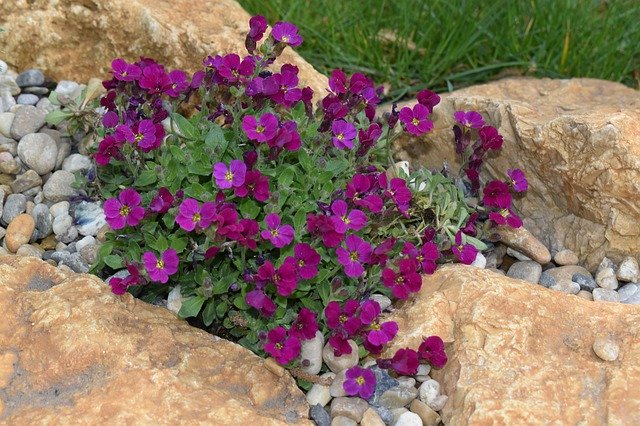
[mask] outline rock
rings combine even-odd
[[[324,343],[324,337],[322,332],[318,330],[314,338],[309,340],[303,340],[301,346],[300,361],[301,359],[301,369],[308,374],[315,375],[319,373],[323,364],[323,359],[322,354]]]
[[[99,202],[92,202],[82,201],[73,205],[73,213],[78,230],[81,235],[89,236],[87,235],[96,236],[99,230],[106,225],[106,218]]]
[[[89,245],[82,248],[79,252],[82,257],[89,265],[93,265],[97,260],[99,249],[100,248],[99,244],[92,244],[94,245]]]
[[[599,287],[614,290],[618,288],[618,283],[615,271],[610,267],[606,267],[598,270],[595,277],[595,280]]]
[[[638,307],[617,303],[595,303],[495,274],[485,270],[457,265],[444,265],[432,275],[424,277],[421,291],[384,319],[398,322],[399,333],[380,356],[388,359],[400,348],[418,348],[424,336],[439,335],[445,342],[449,362],[441,369],[430,373],[441,385],[442,393],[448,396],[448,401],[440,413],[444,425],[491,424],[498,418],[502,424],[517,425],[535,418],[535,423],[579,424],[587,419],[595,424],[640,424],[640,386],[640,371],[637,367],[640,351]],[[596,333],[607,336],[619,344],[621,355],[615,363],[604,363],[590,354]]]
[[[71,253],[67,251],[59,251],[51,254],[51,259],[55,261],[60,265],[62,264],[67,266],[73,271],[79,273],[85,273],[89,271],[89,266],[84,260],[79,253]]]
[[[34,236],[35,240],[39,240],[44,238],[51,234],[53,230],[52,225],[52,217],[46,204],[37,204],[32,211],[31,214],[35,222],[36,231],[34,232]]]
[[[418,400],[414,400],[410,406],[410,411],[418,415],[422,421],[425,426],[437,426],[440,421],[440,416],[438,413],[422,402]]]
[[[71,144],[66,138],[56,142],[58,150],[56,159],[56,163],[55,168],[56,170],[61,168],[64,161],[69,155],[71,151]]]
[[[633,283],[629,283],[618,289],[619,301],[623,303],[624,303],[630,298],[634,296],[640,289],[640,288],[637,284]]]
[[[375,300],[380,306],[381,311],[385,311],[386,310],[391,306],[392,302],[389,298],[381,294],[372,294],[369,299]]]
[[[593,296],[591,292],[589,291],[584,290],[580,290],[576,295],[579,297],[584,298],[582,299],[593,301]]]
[[[75,182],[75,178],[73,174],[63,170],[58,170],[52,174],[43,187],[43,192],[46,199],[52,202],[57,202],[67,200],[78,193],[71,185]]]
[[[591,277],[591,274],[584,268],[578,265],[568,265],[547,269],[542,273],[540,283],[542,284],[543,278],[554,285],[562,281],[572,281],[575,274],[581,274],[587,277]]]
[[[312,406],[318,404],[324,407],[331,400],[330,387],[317,383],[316,382],[306,394],[306,399],[309,405]],[[327,372],[320,376],[322,378],[335,378],[336,374],[331,372]]]
[[[568,249],[563,249],[557,253],[553,258],[554,262],[559,265],[563,266],[564,265],[576,265],[579,261],[578,257],[572,250]]]
[[[619,346],[615,342],[608,338],[602,337],[597,337],[594,341],[593,346],[593,350],[597,356],[603,360],[608,361],[614,361],[618,358],[619,352]]]
[[[62,201],[52,205],[49,210],[53,217],[56,217],[62,215],[67,215],[69,212],[70,203],[67,201]]]
[[[16,255],[21,256],[30,256],[36,258],[41,259],[44,252],[45,251],[40,248],[29,244],[24,244],[20,246],[16,252]]]
[[[476,267],[481,268],[485,268],[487,264],[487,260],[483,254],[479,252],[478,252],[475,259],[474,260],[470,265]]]
[[[45,119],[46,113],[32,105],[22,105],[15,111],[15,115],[12,122],[10,130],[10,137],[18,141],[27,134],[36,133],[45,123]]]
[[[13,219],[26,210],[26,196],[22,194],[10,194],[5,201],[4,208],[2,212],[2,220],[5,224],[9,224]]]
[[[448,396],[446,395],[438,395],[429,405],[429,407],[433,409],[435,411],[441,411],[445,405],[448,400]]]
[[[76,251],[79,252],[85,247],[88,246],[97,244],[96,243],[96,239],[92,236],[86,236],[76,242]]]
[[[417,382],[423,382],[429,379],[430,379],[429,374],[431,370],[431,369],[430,365],[426,364],[421,364],[418,366],[418,370],[415,377]]]
[[[5,240],[7,248],[9,251],[14,253],[23,245],[29,242],[35,228],[35,224],[33,218],[27,214],[20,214],[11,220],[6,230]]]
[[[549,251],[533,234],[523,227],[517,228],[515,229],[508,226],[500,226],[495,229],[495,233],[499,236],[501,242],[511,248],[518,251],[533,260],[543,265],[549,263],[551,260],[551,256]]]
[[[10,138],[5,137],[1,135],[0,136],[0,152],[7,152],[11,154],[13,156],[17,155],[17,142]]]
[[[333,399],[331,403],[331,416],[333,417],[342,416],[350,418],[356,422],[360,422],[365,412],[369,407],[368,403],[363,399],[356,397],[339,397]]]
[[[22,94],[20,94],[16,100],[17,104],[22,105],[31,105],[35,106],[37,103],[39,99],[37,95],[26,93]]]
[[[25,173],[17,177],[11,184],[11,188],[14,193],[21,193],[26,191],[32,188],[39,187],[42,183],[42,179],[38,173],[33,170],[27,170]]]
[[[557,282],[549,288],[556,291],[560,291],[564,293],[573,294],[578,294],[580,291],[580,286],[577,282],[569,281],[564,279]]]
[[[65,234],[70,227],[71,227],[73,223],[73,219],[70,215],[66,214],[67,215],[60,215],[54,218],[52,225],[52,229],[55,235],[59,236]]]
[[[9,175],[14,175],[20,172],[21,167],[17,161],[12,157],[10,153],[6,152],[2,152],[1,154],[5,154],[11,158],[7,159],[3,159],[0,163],[0,172]]]
[[[597,288],[592,291],[593,301],[614,302],[619,302],[619,294],[615,290],[602,288]]]
[[[14,120],[15,114],[11,112],[0,112],[0,134],[7,138],[12,138],[10,131],[12,124]]]
[[[344,390],[343,385],[346,379],[345,372],[346,374],[346,370],[343,370],[337,373],[336,373],[332,383],[330,386],[330,395],[333,397],[341,397],[346,396],[346,392]]]
[[[45,77],[41,70],[37,69],[29,69],[19,74],[16,78],[16,84],[21,88],[25,87],[34,86],[42,86],[45,81]]]
[[[56,246],[58,242],[56,240],[54,235],[50,235],[46,237],[40,242],[40,247],[47,251],[51,250],[55,250]]]
[[[202,59],[211,54],[236,52],[241,55],[247,52],[244,46],[250,15],[234,0],[212,0],[200,1],[176,0],[162,6],[151,0],[92,0],[88,7],[73,0],[62,0],[54,2],[28,3],[4,2],[0,3],[0,24],[6,31],[0,35],[0,42],[6,55],[4,59],[20,70],[34,64],[53,80],[70,79],[77,81],[88,81],[91,77],[108,75],[112,59],[118,57],[134,60],[144,51],[144,56],[156,59],[172,70],[179,68],[191,73],[201,66]],[[316,71],[291,48],[287,47],[273,67],[279,70],[283,63],[292,63],[300,69],[299,76],[302,84],[311,86],[318,100],[326,94],[327,78]]]
[[[43,110],[47,114],[52,111],[61,109],[59,105],[53,105],[49,99],[47,98],[42,98],[37,102],[36,107],[39,109]]]
[[[315,422],[317,426],[330,426],[332,421],[331,417],[324,408],[320,405],[311,405],[310,410],[310,416]]]
[[[113,295],[108,285],[93,276],[64,273],[41,260],[25,257],[2,257],[0,261],[0,311],[5,315],[0,327],[0,341],[4,342],[3,353],[16,354],[17,361],[10,364],[11,385],[2,389],[1,399],[4,403],[3,422],[11,424],[124,424],[141,421],[159,424],[213,424],[222,422],[232,424],[310,424],[306,419],[308,411],[303,395],[290,375],[276,376],[264,367],[265,361],[240,346],[190,326],[165,309],[150,305],[127,294],[122,296]],[[189,401],[188,406],[176,405],[176,401]]]
[[[504,244],[496,243],[493,248],[489,251],[485,253],[485,256],[487,261],[486,268],[498,268],[502,263],[507,250],[507,248]]]
[[[65,96],[72,97],[72,95],[80,89],[80,85],[76,82],[68,80],[62,80],[57,83],[57,85],[54,90],[57,94],[60,99],[60,96]]]
[[[44,96],[48,94],[49,93],[49,89],[47,87],[31,86],[30,87],[26,87],[22,89],[23,93],[36,95],[39,96]]]
[[[357,365],[359,360],[358,347],[354,341],[348,340],[349,343],[352,349],[352,353],[336,357],[330,344],[326,344],[322,351],[322,356],[324,361],[332,372],[337,373],[341,371]]]
[[[393,412],[387,408],[382,406],[375,406],[371,408],[373,408],[383,421],[385,424],[389,425],[393,423],[395,418]]]
[[[54,170],[58,151],[56,143],[48,134],[40,133],[31,133],[24,136],[20,141],[17,148],[19,157],[24,164],[42,176]]]
[[[636,258],[631,256],[626,256],[621,262],[618,268],[616,276],[619,281],[628,282],[638,282],[640,279],[640,267]]]
[[[586,275],[579,273],[573,274],[571,280],[579,284],[581,289],[585,290],[590,292],[598,286],[595,281],[590,275]]]
[[[510,247],[509,246],[506,250],[506,255],[510,256],[520,261],[532,261],[532,259],[516,250],[515,250]]]
[[[92,160],[87,156],[76,153],[66,157],[62,163],[62,169],[73,173],[77,171],[86,171],[90,169],[93,165]]]
[[[418,390],[419,392],[419,397],[421,401],[429,405],[437,398],[440,393],[440,384],[435,380],[431,379],[423,382]]]
[[[416,381],[416,379],[412,377],[402,376],[397,378],[398,382],[399,382],[399,386],[403,387],[407,387],[411,388],[415,387]]]
[[[382,395],[387,391],[398,386],[399,382],[395,379],[390,376],[387,371],[380,368],[376,366],[372,366],[370,370],[374,372],[376,379],[376,387],[373,395],[369,399],[368,401],[371,405],[376,406],[380,405],[379,401]]]
[[[390,411],[393,413],[393,422],[392,420],[391,424],[396,425],[398,421],[400,416],[405,413],[410,411],[406,408],[404,407],[400,407],[402,408],[398,408]]]
[[[398,160],[410,159],[413,165],[439,169],[445,159],[455,171],[459,163],[452,142],[453,111],[478,111],[494,125],[509,143],[504,144],[500,154],[488,159],[482,177],[486,181],[503,178],[503,172],[509,168],[521,168],[529,180],[529,188],[536,188],[515,202],[516,209],[524,219],[525,226],[549,248],[555,251],[563,248],[572,249],[587,269],[594,270],[605,253],[617,262],[627,255],[637,256],[640,252],[640,211],[634,207],[640,204],[640,170],[637,166],[640,156],[637,139],[640,110],[637,91],[618,83],[592,79],[566,79],[507,78],[487,84],[472,86],[442,96],[442,101],[434,111],[435,130],[419,140],[406,136],[398,141]]]
[[[412,401],[418,397],[418,389],[402,386],[397,386],[387,390],[379,397],[377,404],[384,406],[390,409],[399,408],[408,405]]]
[[[507,272],[507,276],[512,278],[524,280],[534,284],[538,283],[539,280],[542,273],[542,268],[540,264],[534,261],[519,261],[514,263],[513,263]]]
[[[380,416],[375,410],[374,408],[368,408],[363,415],[362,419],[360,423],[361,426],[385,426],[385,423]]]
[[[76,227],[74,226],[70,226],[63,234],[57,235],[56,236],[56,237],[60,242],[71,245],[74,241],[78,238],[79,234]]]
[[[357,426],[357,422],[356,422],[350,418],[343,416],[338,416],[333,418],[331,422],[331,426]]]
[[[167,309],[171,311],[177,315],[180,310],[182,305],[183,299],[181,292],[181,287],[178,283],[178,285],[174,286],[167,296]]]
[[[397,421],[394,426],[422,426],[423,423],[420,417],[415,413],[408,411],[403,413],[399,416]]]

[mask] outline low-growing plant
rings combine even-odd
[[[183,299],[178,315],[193,319],[212,332],[234,340],[260,354],[268,354],[281,364],[305,369],[306,363],[299,357],[302,343],[321,332],[338,356],[353,351],[350,340],[358,344],[360,355],[379,354],[398,331],[397,323],[381,320],[381,306],[370,295],[379,294],[402,300],[421,289],[421,274],[432,274],[440,263],[459,261],[470,265],[484,245],[479,234],[492,222],[520,226],[511,208],[511,190],[522,191],[526,181],[519,170],[510,171],[506,182],[492,181],[483,188],[483,200],[475,207],[466,202],[480,192],[479,170],[486,152],[500,149],[502,137],[475,112],[456,112],[455,143],[463,165],[460,175],[421,169],[410,175],[392,164],[391,143],[403,130],[418,137],[426,134],[434,127],[429,117],[441,98],[429,90],[419,92],[416,105],[376,117],[381,89],[361,73],[347,77],[340,69],[332,72],[328,91],[314,111],[312,89],[299,86],[298,68],[287,63],[275,70],[273,61],[288,46],[295,47],[303,41],[293,23],[277,22],[264,42],[267,21],[261,17],[253,17],[246,41],[247,57],[231,54],[206,57],[203,69],[190,76],[180,70],[169,70],[147,57],[131,64],[120,58],[112,62],[113,79],[104,82],[107,93],[100,102],[105,111],[98,133],[101,140],[94,155],[98,177],[88,186],[105,200],[104,211],[111,229],[94,270],[108,281],[116,295],[127,291],[151,303],[178,286]],[[413,374],[422,360],[440,369],[446,361],[442,339],[432,335],[416,350],[405,348],[390,359],[379,359],[380,365],[402,374]],[[371,373],[357,368],[350,371],[345,387],[349,394],[370,394]]]

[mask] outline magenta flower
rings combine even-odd
[[[467,243],[462,245],[462,231],[457,231],[455,238],[455,244],[452,248],[452,251],[456,257],[460,260],[461,263],[469,265],[473,263],[477,255],[477,248],[471,244]]]
[[[247,78],[252,75],[255,68],[255,62],[251,56],[246,57],[241,61],[239,56],[234,53],[223,56],[217,56],[215,59],[215,66],[218,73],[230,83],[235,83],[241,81],[246,81]]]
[[[327,326],[332,330],[344,330],[348,336],[356,335],[362,324],[356,313],[359,307],[359,304],[356,300],[350,299],[345,302],[344,309],[342,309],[337,301],[330,301],[327,305],[324,312],[325,314]]]
[[[301,146],[301,139],[299,134],[297,131],[297,123],[293,121],[286,121],[279,129],[275,137],[267,142],[271,148],[283,148],[289,151],[297,151]]]
[[[247,38],[248,37],[255,42],[259,41],[263,36],[268,26],[266,18],[263,16],[258,15],[250,18],[249,22],[250,28]]]
[[[464,127],[469,128],[479,129],[485,125],[485,122],[482,116],[478,112],[474,111],[465,112],[463,111],[456,111],[454,114],[454,119],[460,124]]]
[[[499,150],[503,143],[503,137],[499,134],[497,129],[491,126],[484,126],[478,132],[482,146],[485,151],[492,150]]]
[[[349,340],[340,333],[337,333],[330,336],[328,340],[329,345],[331,346],[333,350],[334,356],[338,357],[344,355],[352,353],[353,349],[350,344]]]
[[[150,203],[150,210],[157,213],[166,213],[170,209],[174,202],[174,198],[170,191],[165,186],[159,189],[158,193]]]
[[[179,260],[176,250],[172,249],[166,249],[161,256],[159,260],[154,253],[150,251],[145,252],[142,257],[146,269],[151,280],[155,282],[166,283],[171,275],[175,274],[178,270]]]
[[[406,185],[406,181],[401,178],[392,178],[389,184],[389,189],[385,190],[385,195],[393,199],[401,213],[406,214],[412,197],[411,192]]]
[[[131,129],[129,126],[122,124],[117,126],[114,135],[118,141],[126,141],[139,147],[144,152],[148,152],[160,146],[165,133],[162,125],[155,123],[152,120],[146,119],[136,123]]]
[[[338,232],[343,234],[350,230],[358,231],[367,225],[367,217],[362,211],[355,209],[348,212],[348,207],[346,202],[342,200],[336,200],[331,204],[331,209],[334,214],[331,218],[334,225],[334,229]]]
[[[187,76],[185,72],[181,70],[173,70],[168,75],[168,80],[167,86],[163,89],[164,93],[171,97],[178,97],[185,90],[190,86]]]
[[[394,371],[400,375],[411,376],[416,375],[418,367],[420,363],[419,362],[418,353],[412,349],[406,348],[404,349],[400,349],[396,352],[391,360],[391,367]]]
[[[431,131],[433,128],[433,122],[427,118],[430,113],[429,107],[421,104],[416,104],[412,109],[408,107],[402,108],[399,114],[399,119],[404,125],[406,131],[416,136],[420,136]]]
[[[210,225],[216,217],[217,210],[215,204],[211,202],[206,202],[200,207],[197,200],[189,198],[184,200],[179,207],[179,212],[176,217],[176,221],[182,229],[189,232],[193,231],[197,227],[200,229],[204,229],[210,226]]]
[[[110,162],[111,158],[121,159],[123,158],[122,154],[120,150],[123,146],[123,142],[118,141],[113,135],[107,135],[99,144],[98,149],[94,156],[97,164],[103,166],[107,165]]]
[[[355,205],[365,207],[372,212],[377,213],[381,211],[383,206],[383,201],[380,196],[369,193],[373,190],[374,180],[373,176],[361,174],[356,174],[346,186],[346,191],[345,195],[352,200]]]
[[[363,325],[368,326],[374,323],[374,322],[381,313],[381,309],[379,304],[376,300],[368,299],[361,304],[359,314],[359,318],[362,324]]]
[[[120,58],[116,58],[111,63],[113,74],[115,79],[122,81],[134,81],[140,78],[142,74],[142,70],[137,65],[133,64],[128,64],[124,59]]]
[[[216,181],[216,185],[221,189],[237,188],[243,185],[245,181],[247,168],[243,161],[239,160],[232,160],[228,168],[225,163],[219,162],[214,165],[213,174]]]
[[[438,336],[431,336],[424,339],[419,347],[418,351],[420,358],[427,360],[431,366],[438,369],[443,368],[448,359],[446,354],[443,340]]]
[[[316,319],[316,314],[304,306],[300,311],[296,319],[293,323],[290,330],[290,335],[294,336],[302,340],[308,340],[314,338],[319,328]]]
[[[147,90],[149,94],[161,94],[172,85],[169,77],[161,66],[156,64],[151,65],[147,66],[142,70],[142,76],[139,80],[140,87]]]
[[[372,345],[377,347],[385,345],[395,337],[398,331],[398,324],[393,321],[388,321],[381,324],[376,320],[371,325],[368,332],[366,334],[366,340]]]
[[[498,212],[492,210],[489,214],[489,220],[493,221],[497,225],[504,225],[506,224],[513,228],[517,228],[522,227],[523,223],[520,217],[511,209],[502,209]]]
[[[344,120],[335,120],[332,124],[332,128],[333,136],[332,140],[335,147],[342,150],[345,149],[352,149],[354,145],[353,146],[353,141],[357,134],[357,129],[353,124],[348,122]]]
[[[269,180],[268,176],[263,175],[257,170],[250,170],[246,172],[245,179],[242,185],[234,188],[235,195],[241,198],[244,198],[248,196],[253,196],[258,201],[264,202],[268,200],[270,196],[269,187]]]
[[[287,330],[283,326],[278,326],[267,333],[267,340],[264,349],[269,355],[276,359],[279,364],[283,365],[287,364],[293,360],[299,355],[301,348],[300,340],[296,337],[292,336],[288,336]]]
[[[138,269],[135,265],[131,264],[127,264],[127,268],[129,275],[123,278],[114,277],[110,279],[108,283],[112,289],[112,293],[117,295],[121,295],[125,293],[128,287],[140,284],[142,282],[142,278]]]
[[[246,294],[245,299],[246,303],[250,306],[258,310],[260,314],[266,317],[272,316],[276,309],[276,305],[274,303],[262,290],[256,289]]]
[[[117,126],[119,122],[119,115],[114,111],[107,111],[102,118],[102,123],[104,127],[109,128],[113,128]]]
[[[528,183],[526,179],[523,171],[519,169],[508,169],[507,174],[510,180],[509,183],[513,189],[517,192],[525,192],[528,188]]]
[[[297,270],[297,271],[301,278],[306,279],[313,279],[318,273],[317,267],[321,259],[320,254],[308,244],[304,243],[299,243],[294,246],[294,252]]]
[[[437,266],[436,262],[440,256],[437,245],[431,241],[426,241],[419,251],[412,243],[406,242],[403,248],[403,253],[407,255],[411,259],[417,261],[424,274],[431,274],[436,271]]]
[[[292,47],[297,47],[303,42],[303,38],[298,34],[298,28],[294,24],[287,22],[278,22],[273,25],[271,34],[274,39],[279,42],[283,43]]]
[[[360,277],[364,272],[364,268],[361,264],[369,262],[372,251],[372,246],[354,234],[352,234],[346,237],[346,249],[342,247],[337,247],[336,252],[339,263],[344,266],[345,274],[349,277]]]
[[[441,100],[440,96],[433,92],[429,90],[423,90],[417,93],[417,97],[418,103],[423,105],[428,108],[430,113],[432,112],[434,108]]]
[[[512,198],[509,190],[509,186],[504,182],[497,180],[493,180],[486,185],[483,191],[483,203],[487,206],[497,207],[501,209],[507,209],[511,206]]]
[[[318,215],[308,214],[307,217],[307,229],[309,233],[315,236],[322,237],[323,246],[331,248],[336,247],[342,242],[344,235],[335,231],[333,222],[332,222],[330,217],[325,215],[319,214]]]
[[[272,283],[274,284],[279,295],[286,297],[290,295],[297,288],[297,280],[295,268],[291,263],[285,262],[276,270],[270,261],[267,261],[259,267],[257,275],[261,283]]]
[[[347,92],[346,83],[347,78],[345,73],[340,69],[336,69],[332,71],[332,72],[328,81],[331,92],[338,94],[342,94]]]
[[[281,248],[289,244],[294,239],[294,228],[290,225],[281,225],[281,220],[278,214],[272,213],[265,216],[265,222],[267,229],[262,231],[261,235],[263,239],[268,240],[277,248]]]
[[[260,116],[259,121],[255,116],[249,115],[244,116],[242,122],[242,128],[248,139],[257,141],[258,142],[265,142],[271,139],[276,135],[278,128],[278,120],[276,116],[270,113],[265,113]]]
[[[390,268],[385,268],[382,272],[382,280],[384,285],[392,290],[392,294],[399,299],[406,299],[410,293],[414,293],[419,291],[421,287],[421,279],[417,269],[416,262],[411,259],[403,259],[399,261],[399,272],[397,273]]]
[[[375,392],[377,380],[374,373],[369,369],[364,369],[358,366],[355,366],[348,369],[345,374],[346,379],[343,384],[343,388],[347,395],[352,396],[359,396],[365,400],[371,398]]]
[[[107,222],[112,229],[116,230],[124,228],[126,226],[137,226],[142,220],[146,210],[140,206],[141,200],[140,194],[132,188],[127,188],[120,192],[117,198],[112,198],[105,201],[103,207]]]

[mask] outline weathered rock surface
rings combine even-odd
[[[490,157],[484,177],[504,179],[507,168],[522,168],[530,183],[526,196],[515,201],[515,206],[524,219],[525,226],[553,252],[567,247],[577,254],[582,264],[593,272],[604,255],[618,262],[626,255],[638,256],[640,250],[640,175],[640,92],[616,83],[591,79],[553,80],[548,79],[513,78],[463,89],[443,96],[443,101],[434,110],[435,130],[419,141],[406,139],[398,143],[399,159],[439,168],[444,160],[457,165],[451,129],[455,110],[476,110],[498,127],[505,140],[500,155]]]
[[[149,305],[128,295],[116,297],[97,277],[65,273],[37,259],[3,256],[0,260],[0,311],[4,314],[0,326],[0,423],[5,424],[238,424],[308,424],[305,397],[288,374],[277,376],[263,366],[263,360],[238,345],[210,335],[189,325],[164,308]]]
[[[142,56],[154,58],[169,67],[195,71],[207,55],[245,52],[244,41],[249,28],[249,14],[234,0],[165,1],[149,0],[61,0],[54,2],[47,0],[17,0],[0,2],[0,26],[6,30],[0,34],[0,43],[3,47],[3,59],[11,66],[18,69],[37,67],[54,80],[69,79],[84,82],[95,76],[107,76],[112,59],[120,56],[132,62]],[[291,63],[299,67],[301,84],[310,86],[317,95],[324,96],[328,80],[288,47],[275,65]]]
[[[406,347],[417,348],[423,336],[439,335],[445,340],[450,360],[442,370],[431,370],[431,376],[442,384],[442,393],[450,396],[441,413],[444,424],[531,424],[532,420],[537,424],[640,424],[640,366],[637,361],[640,357],[640,308],[621,304],[597,303],[496,274],[490,271],[458,265],[444,267],[424,280],[421,292],[402,306],[389,318],[398,321],[399,333],[383,356],[391,356],[397,349]],[[594,339],[605,335],[619,346],[619,357],[613,362],[603,361],[593,352]]]

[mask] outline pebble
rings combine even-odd
[[[0,172],[9,175],[15,175],[20,172],[21,168],[19,164],[8,151],[0,153],[3,157],[0,161]],[[14,191],[15,192],[22,192],[20,191]]]
[[[416,379],[412,377],[403,376],[397,378],[398,382],[399,382],[399,386],[412,388],[414,387],[416,383]]]
[[[86,171],[90,169],[93,165],[92,160],[87,156],[75,153],[76,154],[72,154],[65,158],[61,165],[62,169],[73,173],[77,171]]]
[[[410,411],[406,408],[404,407],[400,407],[402,408],[399,408],[391,410],[391,411],[393,414],[393,419],[392,423],[395,425],[398,421],[400,416],[405,413]]]
[[[578,264],[579,260],[578,256],[572,250],[568,249],[564,249],[555,254],[553,259],[555,263],[562,266],[567,265],[574,265]]]
[[[471,264],[471,266],[472,266],[483,269],[485,268],[487,264],[487,260],[485,256],[482,253],[478,252],[475,259],[474,260]]]
[[[73,214],[78,230],[81,235],[87,235],[96,236],[102,227],[103,228],[106,224],[106,218],[99,202],[93,202],[82,201],[73,206]]]
[[[595,280],[589,275],[585,275],[580,273],[576,273],[572,275],[572,280],[580,285],[581,290],[584,290],[590,292],[597,287]]]
[[[2,215],[2,220],[5,224],[9,224],[13,219],[22,213],[26,211],[26,203],[27,199],[25,195],[21,194],[10,194],[6,199],[3,210]]]
[[[517,228],[512,228],[508,226],[497,226],[496,231],[502,243],[521,253],[542,265],[549,263],[551,260],[551,255],[548,249],[530,232],[523,227]]]
[[[97,260],[97,258],[100,246],[96,243],[97,244],[89,245],[84,247],[79,251],[82,257],[89,265],[93,265]]]
[[[12,138],[10,131],[12,124],[14,120],[15,114],[11,112],[0,112],[0,134],[7,138]]]
[[[33,86],[29,86],[31,87],[26,87],[21,91],[24,93],[36,95],[41,96],[47,95],[49,93],[49,89],[47,87]]]
[[[322,351],[322,358],[332,372],[336,373],[354,366],[358,364],[359,358],[359,353],[357,344],[352,340],[348,340],[349,344],[352,348],[352,352],[338,357],[335,356],[333,349],[329,343],[327,343]]]
[[[440,384],[435,380],[431,379],[426,381],[422,383],[419,389],[419,399],[423,402],[429,405],[437,398],[440,392]]]
[[[617,280],[615,270],[611,267],[605,267],[598,270],[595,277],[595,280],[599,287],[606,289],[614,290],[618,288],[619,285]]]
[[[11,188],[14,193],[22,193],[30,189],[42,186],[42,179],[39,174],[32,170],[27,170],[25,173],[17,177],[11,184]]]
[[[331,416],[327,412],[322,406],[318,405],[311,405],[309,414],[312,420],[314,420],[318,426],[330,426],[332,422]]]
[[[37,95],[29,93],[23,93],[18,96],[16,100],[17,104],[22,105],[31,105],[35,106],[39,100],[39,98]]]
[[[498,268],[502,264],[507,248],[504,244],[500,244],[498,243],[488,252],[484,254],[486,258],[487,263],[485,268]]]
[[[418,396],[418,392],[415,388],[411,388],[402,386],[397,386],[386,391],[381,395],[377,402],[378,404],[386,407],[390,409],[400,408],[408,404]]]
[[[411,404],[409,408],[411,412],[417,414],[420,418],[425,426],[436,426],[440,421],[440,416],[438,413],[422,402],[416,399]]]
[[[627,304],[640,305],[640,289],[634,293],[623,302]]]
[[[76,82],[68,80],[60,80],[57,85],[54,91],[56,92],[58,96],[63,95],[67,96],[71,95],[79,89],[80,85]]]
[[[556,279],[551,275],[546,272],[548,271],[543,271],[541,275],[538,283],[543,286],[547,288],[549,288],[555,285],[556,285]]]
[[[614,302],[619,302],[619,294],[614,290],[602,288],[597,288],[592,291],[593,301]]]
[[[303,340],[301,346],[300,358],[301,362],[301,369],[308,374],[315,375],[319,373],[323,364],[323,359],[322,352],[324,344],[324,337],[322,332],[318,330],[313,339]]]
[[[568,265],[564,266],[556,267],[545,270],[541,275],[540,284],[544,285],[543,280],[550,283],[549,287],[558,283],[561,281],[572,281],[573,274],[579,273],[591,277],[591,275],[588,270],[578,265]]]
[[[20,160],[27,166],[42,176],[54,170],[58,153],[58,148],[55,141],[48,134],[42,133],[31,133],[24,136],[18,144],[17,149]]]
[[[381,311],[384,311],[391,306],[392,302],[390,298],[381,294],[372,294],[369,299],[375,300],[380,306]]]
[[[531,261],[533,260],[529,257],[509,247],[506,251],[506,254],[520,261]]]
[[[79,234],[77,228],[74,226],[72,226],[68,228],[66,232],[60,235],[55,236],[59,241],[70,245],[78,238]]]
[[[578,294],[580,290],[580,287],[578,283],[564,279],[557,282],[549,288],[553,290],[559,291],[570,294]]]
[[[7,152],[11,154],[13,156],[17,155],[17,145],[18,143],[12,139],[0,135],[0,152]]]
[[[49,210],[53,217],[55,217],[68,214],[70,205],[71,204],[67,201],[62,201],[52,205]]]
[[[374,373],[376,377],[376,387],[373,395],[368,400],[370,404],[375,406],[379,404],[379,400],[382,395],[388,390],[398,386],[399,382],[395,379],[390,376],[387,371],[382,369],[377,366],[374,366],[370,368]]]
[[[577,294],[578,297],[591,301],[593,301],[593,296],[591,292],[589,291],[584,290],[580,290]]]
[[[83,251],[82,250],[82,249],[88,246],[95,245],[96,241],[94,237],[92,236],[86,236],[81,239],[75,242],[75,247],[77,252]]]
[[[52,111],[61,109],[59,105],[53,105],[49,99],[45,97],[46,98],[41,98],[36,105],[37,108],[42,110],[46,112],[47,114]]]
[[[64,161],[69,155],[71,151],[71,143],[66,139],[62,139],[56,142],[58,150],[55,169],[60,169]]]
[[[89,271],[89,266],[84,260],[79,253],[70,253],[66,251],[58,251],[52,254],[51,258],[59,264],[57,265],[63,264],[67,266],[75,272],[81,273],[85,273]]]
[[[16,78],[16,82],[18,86],[22,88],[32,86],[42,86],[45,81],[45,77],[42,71],[34,68],[35,69],[29,69],[19,74]]]
[[[315,383],[307,393],[306,396],[307,401],[310,406],[318,404],[324,407],[331,400],[330,387],[317,383]],[[326,372],[319,377],[324,378],[335,378],[337,374],[330,372]]]
[[[434,411],[438,411],[442,410],[448,400],[448,396],[446,395],[438,395],[429,405],[430,409],[431,407]]]
[[[7,73],[8,69],[8,65],[4,61],[0,60],[0,75],[4,75]]]
[[[34,257],[40,259],[41,259],[44,252],[44,250],[38,247],[28,244],[22,244],[24,245],[20,246],[16,252],[16,255],[21,256]]]
[[[633,296],[637,293],[639,292],[639,288],[638,284],[634,283],[629,283],[618,289],[619,298],[620,302],[624,303]]]
[[[346,379],[345,372],[346,374],[346,369],[335,374],[335,376],[329,390],[332,397],[339,397],[346,396],[346,393],[343,388],[343,385]]]
[[[40,247],[44,249],[45,251],[50,250],[55,250],[56,246],[58,243],[54,235],[49,235],[40,241]]]
[[[358,397],[339,397],[332,399],[330,412],[332,417],[342,416],[350,418],[356,422],[360,422],[364,414],[369,408],[369,404],[364,400]]]
[[[380,416],[375,410],[374,408],[370,407],[365,412],[360,423],[361,426],[385,426],[385,423]]]
[[[393,412],[389,409],[385,407],[381,406],[374,406],[373,408],[383,421],[386,424],[392,424],[394,420],[394,416]]]
[[[46,113],[32,105],[20,105],[16,111],[12,122],[9,136],[18,141],[20,141],[25,135],[37,132],[45,123],[45,119]]]
[[[421,420],[420,416],[412,412],[408,411],[403,413],[399,416],[395,426],[422,426],[423,424],[422,420]]]
[[[640,279],[640,267],[636,258],[630,256],[626,256],[621,262],[618,268],[616,277],[619,281],[628,282],[638,282]]]
[[[73,218],[68,214],[64,214],[66,215],[61,215],[54,217],[52,224],[52,229],[55,235],[59,236],[65,234],[70,227],[72,226],[73,222]]]
[[[618,358],[619,352],[619,347],[614,341],[609,338],[603,337],[596,337],[593,344],[593,350],[600,359],[607,361],[614,361]]]
[[[431,370],[431,366],[427,364],[419,364],[417,372],[415,376],[417,382],[423,382],[430,379],[429,374]]]
[[[52,217],[49,211],[49,207],[45,204],[40,203],[35,206],[31,213],[36,225],[36,231],[34,234],[35,240],[39,240],[47,237],[53,231],[52,224]]]
[[[331,426],[357,426],[357,422],[356,422],[350,418],[343,416],[338,416],[333,418],[331,422]]]
[[[43,187],[43,192],[46,199],[52,202],[57,202],[67,200],[78,193],[71,185],[75,182],[75,177],[72,173],[62,170],[58,170],[52,174]]]
[[[531,283],[537,284],[539,280],[542,273],[542,266],[538,263],[534,261],[520,261],[513,263],[507,272],[507,276],[512,278],[519,279],[527,281]]]
[[[35,223],[32,217],[27,214],[20,214],[11,220],[6,230],[5,240],[7,249],[11,252],[15,253],[21,246],[29,242],[35,228]]]

